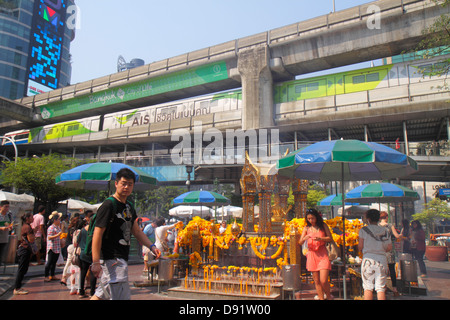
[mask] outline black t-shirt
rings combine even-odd
[[[98,210],[95,225],[97,227],[106,228],[102,241],[101,258],[106,260],[108,259],[121,258],[128,260],[131,238],[131,229],[137,217],[136,213],[133,207],[128,204],[124,204],[116,199],[116,212],[114,212],[114,206],[111,200],[107,199],[103,203]],[[111,215],[113,215],[113,219],[110,225]]]

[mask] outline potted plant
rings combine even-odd
[[[443,219],[450,219],[450,208],[446,201],[436,198],[424,205],[425,209],[420,213],[418,213],[412,216],[414,220],[419,220],[422,224],[426,226],[427,235],[431,234],[436,233],[436,222]],[[448,261],[448,250],[447,246],[442,246],[438,245],[437,241],[430,241],[426,248],[425,255],[429,261]]]

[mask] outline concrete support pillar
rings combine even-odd
[[[239,52],[238,57],[238,68],[242,81],[243,104],[242,125],[242,129],[245,130],[272,127],[274,124],[273,116],[274,112],[273,93],[273,80],[270,68],[270,60],[268,47],[259,47]]]
[[[407,126],[406,121],[403,121],[403,130],[405,146],[405,154],[408,155],[409,155],[409,145],[407,131]]]
[[[446,119],[447,136],[447,140],[450,141],[450,119],[448,116]]]

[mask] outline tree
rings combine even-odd
[[[435,225],[437,221],[444,219],[450,219],[450,208],[445,200],[443,201],[435,197],[433,200],[423,206],[426,208],[420,213],[414,214],[412,217],[413,219],[418,220],[425,225],[429,233],[436,233]]]
[[[34,195],[36,202],[46,205],[49,211],[57,207],[57,203],[68,198],[71,190],[55,185],[55,179],[57,175],[71,168],[72,161],[66,161],[66,158],[56,154],[50,155],[44,155],[39,158],[17,158],[17,164],[14,162],[5,162],[5,167],[0,176],[0,179],[5,186],[14,186],[19,189],[30,191]]]
[[[169,218],[169,209],[172,208],[171,201],[176,197],[185,192],[184,188],[173,186],[169,186],[165,187],[161,187],[141,193],[135,193],[135,202],[137,211],[140,216],[149,216],[153,214],[161,217]]]
[[[444,53],[448,53],[450,49],[450,15],[446,14],[442,14],[429,28],[423,30],[423,34],[427,36],[423,39],[415,49],[415,51],[419,51],[423,59],[428,59]],[[420,73],[425,76],[437,76],[446,75],[450,70],[450,58],[445,58],[439,63],[428,66],[419,70]],[[432,0],[438,5],[445,7],[450,6],[450,0],[445,0],[440,4],[438,4],[439,0]]]
[[[307,202],[307,207],[310,208],[316,208],[318,202],[327,196],[326,192],[325,192],[321,186],[315,184],[308,187]]]

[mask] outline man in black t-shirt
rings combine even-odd
[[[149,247],[156,256],[159,258],[160,252],[142,231],[137,222],[137,216],[135,210],[127,201],[128,196],[132,193],[135,181],[135,175],[130,169],[124,168],[118,171],[115,181],[116,191],[113,196],[114,200],[107,199],[100,207],[97,213],[94,232],[92,240],[92,260],[91,271],[98,278],[100,278],[100,285],[97,289],[92,299],[130,300],[130,292],[128,280],[128,259],[130,246],[131,234],[133,234],[140,244]]]

